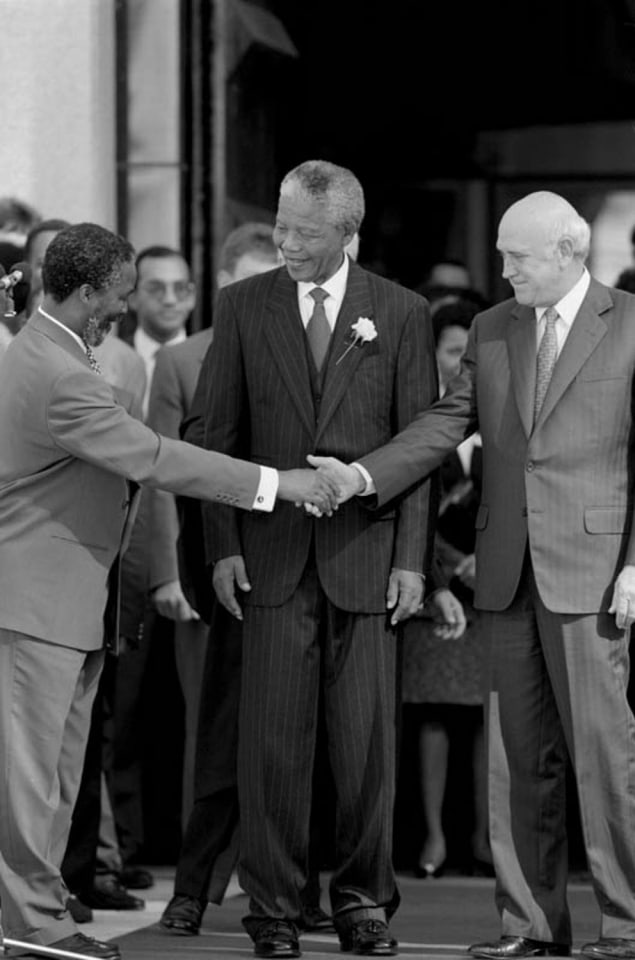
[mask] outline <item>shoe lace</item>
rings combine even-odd
[[[383,921],[371,918],[360,922],[358,925],[358,931],[364,934],[378,935],[387,933],[387,925]]]
[[[264,923],[259,930],[259,935],[274,938],[282,938],[289,939],[294,936],[294,932],[288,921],[272,919]]]

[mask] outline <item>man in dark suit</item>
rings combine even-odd
[[[178,556],[176,543],[179,530],[173,497],[162,491],[151,491],[150,526],[156,534],[150,562],[150,587],[157,585],[153,598],[162,614],[186,621],[181,645],[176,637],[175,649],[184,697],[186,716],[186,745],[184,767],[184,806],[186,802],[188,753],[194,755],[194,806],[187,822],[177,866],[173,896],[161,916],[161,927],[176,935],[197,935],[208,902],[221,904],[238,858],[239,819],[236,774],[237,735],[241,669],[242,625],[218,604],[213,604],[213,590],[205,563],[199,501],[180,499],[181,523]],[[213,337],[209,328],[188,338],[184,343],[158,352],[150,400],[149,423],[162,433],[176,436],[190,408],[203,359]],[[272,238],[272,225],[249,221],[231,231],[221,247],[217,278],[218,288],[275,268],[281,262]],[[302,929],[320,930],[330,926],[330,918],[320,907],[319,875],[314,863],[303,898]],[[186,421],[188,440],[203,443],[195,430],[202,425],[201,410],[192,410]],[[195,610],[211,626],[208,644],[206,624],[188,619]],[[206,629],[204,646],[195,634]]]
[[[330,763],[336,791],[336,862],[330,890],[335,925],[344,949],[371,955],[396,953],[396,944],[385,921],[398,902],[391,855],[395,738],[396,626],[421,605],[431,506],[430,483],[417,484],[401,503],[373,517],[353,501],[328,522],[288,510],[274,523],[235,523],[228,510],[206,511],[207,556],[219,601],[243,623],[243,661],[238,769],[241,825],[240,884],[250,896],[249,916],[244,921],[259,957],[298,957],[297,923],[302,913],[301,892],[306,882],[312,778],[319,696],[323,697]],[[436,396],[437,378],[427,303],[411,292],[363,270],[343,253],[364,218],[363,188],[350,171],[320,160],[298,166],[282,180],[274,237],[286,266],[222,289],[216,307],[214,343],[205,360],[199,385],[207,383],[205,445],[211,450],[240,453],[256,462],[281,466],[302,464],[309,452],[360,455],[372,440],[387,439]]]
[[[271,509],[275,498],[303,499],[302,487],[330,509],[332,487],[320,486],[317,473],[275,472],[160,436],[125,412],[99,369],[92,350],[105,336],[112,322],[124,312],[135,280],[134,253],[129,243],[95,224],[78,224],[61,231],[48,246],[43,269],[45,301],[6,351],[0,379],[0,775],[0,895],[4,947],[29,954],[118,958],[119,949],[80,934],[66,908],[67,891],[59,873],[81,774],[91,710],[102,667],[104,637],[116,645],[118,638],[118,558],[125,546],[134,509],[134,485],[160,485],[176,493],[214,499],[246,509]]]
[[[483,441],[483,491],[477,518],[475,605],[484,610],[484,628],[492,641],[488,705],[491,844],[497,880],[496,899],[502,922],[502,939],[471,946],[472,955],[495,960],[569,954],[572,932],[566,897],[567,864],[565,778],[568,752],[577,782],[585,847],[601,914],[600,940],[583,945],[581,954],[589,960],[632,960],[635,956],[635,845],[632,838],[635,821],[635,722],[627,701],[629,628],[635,620],[635,530],[633,524],[633,408],[635,361],[635,298],[592,280],[584,265],[590,242],[590,228],[562,196],[539,191],[513,204],[500,221],[497,247],[515,296],[475,317],[462,368],[443,399],[386,447],[360,460],[365,482],[356,468],[331,468],[347,494],[375,491],[379,508],[433,468],[463,438],[478,429]]]
[[[177,550],[179,526],[175,499],[168,491],[148,491],[149,530],[151,538],[148,560],[150,597],[158,613],[174,622],[174,652],[185,708],[185,745],[183,763],[182,823],[186,824],[191,810],[194,772],[194,755],[201,688],[207,643],[209,598],[187,599],[180,581]],[[164,435],[178,438],[181,424],[189,410],[203,360],[212,339],[212,328],[208,327],[186,339],[183,343],[161,349],[157,355],[149,403],[148,424]],[[273,269],[279,263],[272,237],[272,225],[250,221],[231,231],[220,250],[217,282],[219,289],[230,283]],[[190,557],[185,547],[186,578],[200,576],[201,556],[199,549]],[[189,501],[188,508],[196,510],[200,529],[199,501]],[[212,594],[211,583],[207,580],[206,593]],[[199,612],[199,600],[203,601]]]

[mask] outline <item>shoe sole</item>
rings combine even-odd
[[[160,921],[159,924],[162,930],[173,935],[190,937],[199,935],[199,929],[188,929]]]

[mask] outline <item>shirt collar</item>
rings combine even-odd
[[[591,279],[588,271],[585,267],[580,278],[574,286],[558,302],[553,305],[567,328],[572,324],[588,291]],[[535,309],[536,319],[539,323],[548,308],[542,307]]]
[[[181,328],[170,340],[164,342],[160,342],[149,336],[141,326],[137,326],[134,333],[134,345],[137,352],[144,358],[153,358],[158,351],[164,346],[168,346],[175,345],[184,341],[187,336],[185,329]]]
[[[337,303],[341,303],[345,294],[349,270],[349,257],[344,255],[343,263],[333,275],[320,285]],[[309,295],[310,291],[317,287],[314,282],[308,282],[298,281],[298,296],[300,300]]]
[[[83,353],[86,353],[86,345],[79,335],[78,335],[72,330],[43,309],[40,305],[37,312],[62,329],[74,339],[79,345]]]

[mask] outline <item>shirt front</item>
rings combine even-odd
[[[157,341],[146,333],[141,326],[137,326],[133,336],[133,344],[136,351],[141,357],[144,363],[146,372],[146,386],[143,401],[143,413],[144,421],[147,417],[149,400],[152,379],[156,363],[156,355],[163,346],[171,346],[179,344],[186,340],[187,336],[185,329],[181,329],[174,337],[164,343]]]
[[[312,282],[297,282],[297,288],[299,309],[305,330],[315,307],[315,302],[309,293],[318,286],[329,294],[324,303],[324,310],[332,333],[345,295],[349,270],[349,258],[345,255],[341,267],[327,280],[322,284],[318,285]]]
[[[559,315],[555,325],[557,346],[557,356],[559,356],[577,314],[588,291],[591,279],[588,271],[585,267],[581,277],[566,295],[553,306]],[[545,315],[548,308],[541,307],[535,309],[537,325],[537,345],[540,344],[546,325]]]

